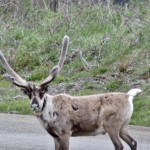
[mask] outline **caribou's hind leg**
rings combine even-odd
[[[128,132],[128,128],[127,125],[125,125],[121,128],[120,133],[120,137],[130,146],[131,150],[137,150],[137,142],[130,136]]]

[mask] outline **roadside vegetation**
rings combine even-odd
[[[66,13],[60,12],[56,13],[44,8],[40,9],[31,7],[28,3],[25,3],[25,7],[22,12],[15,15],[10,11],[4,13],[4,8],[0,6],[0,46],[12,67],[25,79],[32,82],[38,83],[47,77],[50,69],[57,63],[60,52],[62,40],[65,34],[70,36],[70,42],[69,49],[66,61],[62,71],[55,81],[50,86],[49,91],[51,94],[64,93],[75,95],[85,95],[106,92],[113,92],[115,91],[126,92],[132,88],[136,87],[141,88],[143,92],[134,100],[134,112],[131,123],[135,125],[150,126],[150,26],[150,4],[139,0],[123,7],[117,5],[111,6],[100,5],[81,7],[74,5],[69,6]],[[2,76],[5,72],[5,71],[0,64],[0,112],[26,114],[33,114],[30,110],[29,100],[15,86],[4,80]]]

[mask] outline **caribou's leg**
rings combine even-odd
[[[64,136],[60,137],[55,137],[54,140],[55,146],[55,150],[69,150],[69,140],[70,136]]]
[[[54,137],[55,150],[60,150],[60,141],[59,137]]]
[[[60,137],[60,150],[69,150],[69,138],[71,137],[67,136],[62,136],[64,137]]]
[[[110,116],[110,117],[106,119],[108,120],[104,122],[104,127],[106,131],[109,135],[114,145],[115,149],[116,150],[123,150],[123,146],[119,137],[119,134],[120,124],[116,124],[119,122],[117,121],[115,116]]]
[[[128,129],[127,125],[125,125],[121,128],[120,133],[120,137],[130,146],[131,150],[137,150],[137,143],[128,133]]]
[[[123,146],[119,138],[119,134],[115,131],[110,130],[112,131],[107,130],[109,131],[107,131],[114,145],[115,149],[116,150],[123,150]]]

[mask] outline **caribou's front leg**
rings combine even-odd
[[[69,140],[70,136],[66,135],[66,136],[59,137],[55,137],[54,140],[55,146],[55,150],[69,150]]]
[[[59,137],[54,137],[55,150],[60,150],[60,141]]]

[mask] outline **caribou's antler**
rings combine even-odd
[[[44,87],[48,84],[53,80],[54,80],[54,79],[61,70],[65,60],[67,52],[69,42],[69,38],[68,36],[64,36],[63,42],[62,43],[62,47],[61,54],[59,60],[58,65],[57,65],[52,69],[50,74],[40,85],[40,87]],[[3,66],[9,74],[5,74],[4,77],[8,80],[12,82],[17,86],[23,88],[27,88],[29,87],[29,83],[25,80],[20,77],[10,66],[6,59],[0,49],[0,61],[2,62]]]
[[[39,85],[42,87],[48,84],[52,81],[54,80],[57,75],[61,70],[65,60],[67,52],[69,41],[69,37],[67,36],[65,36],[63,40],[62,45],[61,54],[59,60],[58,65],[57,65],[54,67],[53,68],[50,73],[50,75]]]
[[[21,87],[27,87],[28,86],[28,82],[20,77],[15,71],[11,68],[6,59],[0,49],[0,61],[2,62],[3,66],[9,74],[5,74],[4,77],[8,80]]]

